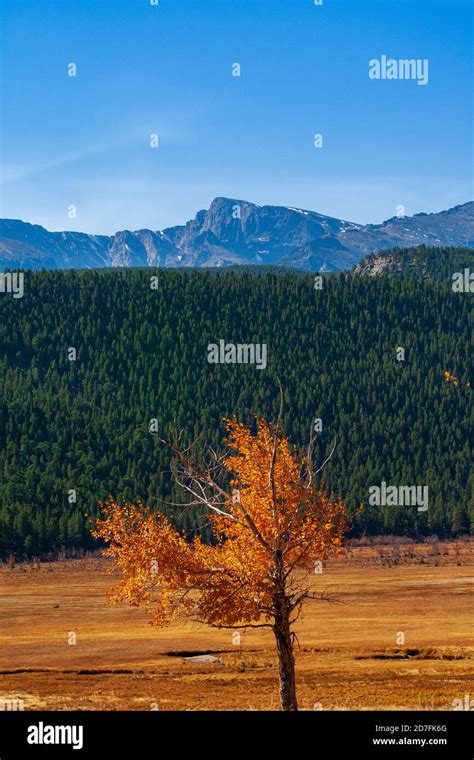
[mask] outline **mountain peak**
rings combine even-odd
[[[236,199],[220,196],[216,196],[212,201],[209,208],[209,211],[217,206],[231,207],[235,205],[245,206],[249,206],[254,208],[258,208],[257,204],[244,200],[240,199]]]

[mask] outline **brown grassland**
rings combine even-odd
[[[106,573],[108,560],[96,557],[0,568],[0,699],[23,699],[25,710],[272,710],[278,708],[278,677],[271,633],[251,629],[242,634],[240,647],[233,639],[233,632],[189,623],[158,630],[147,624],[147,616],[140,610],[106,604],[106,593],[114,578]],[[338,603],[308,602],[295,630],[299,709],[350,710],[451,710],[453,701],[473,693],[474,647],[472,643],[474,544],[471,540],[428,544],[352,545],[343,558],[328,564],[321,575],[314,575],[315,591],[327,590],[338,597]],[[221,663],[192,662],[185,657],[204,653],[215,655]],[[67,644],[69,633],[76,633],[76,645]],[[405,644],[397,643],[397,632],[404,632]]]

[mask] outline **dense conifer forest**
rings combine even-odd
[[[128,269],[120,270],[26,272],[23,298],[0,294],[1,410],[0,453],[0,549],[2,555],[33,556],[94,547],[84,514],[97,515],[99,501],[110,494],[119,499],[141,499],[156,507],[179,498],[171,481],[169,455],[149,432],[150,421],[156,418],[162,431],[175,424],[189,441],[200,435],[221,450],[223,446],[222,418],[234,415],[250,423],[253,414],[276,417],[279,377],[285,390],[284,428],[298,447],[306,444],[313,421],[320,418],[322,431],[317,433],[316,462],[324,461],[336,437],[335,453],[322,473],[326,488],[341,495],[352,512],[362,503],[366,505],[353,521],[353,535],[392,534],[448,536],[469,532],[474,522],[473,484],[469,430],[472,425],[472,379],[470,371],[472,293],[453,292],[450,279],[359,277],[348,274],[323,274],[319,289],[314,275],[289,272]],[[368,503],[369,487],[381,483],[429,486],[429,508],[425,513],[412,506],[373,506]],[[250,364],[209,364],[207,346],[220,340],[236,344],[267,344],[268,362],[264,370]],[[201,525],[198,513],[167,505],[163,507],[190,536]]]

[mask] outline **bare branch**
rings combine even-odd
[[[159,441],[172,451],[178,458],[184,468],[181,474],[193,483],[198,483],[208,487],[223,498],[226,502],[231,498],[227,492],[217,483],[213,475],[216,465],[207,470],[197,466],[185,452],[178,447],[180,435],[175,441],[166,439],[162,437],[157,433],[151,433],[157,437]],[[239,501],[235,505],[242,516],[256,539],[267,552],[271,553],[274,551],[263,537],[252,518]],[[195,499],[203,499],[200,495],[181,482],[177,480],[180,486],[184,488],[192,494]],[[207,500],[201,501],[203,503],[214,511],[217,511],[211,498],[207,496]],[[235,515],[220,510],[221,514],[233,520],[236,519]],[[216,464],[220,468],[220,461]]]
[[[319,468],[314,472],[314,475],[318,474],[330,460],[331,459],[336,448],[336,444],[337,442],[335,437],[334,441],[333,446],[330,453]]]
[[[318,595],[308,594],[305,598],[311,601],[324,601],[328,603],[335,604],[347,604],[347,602],[339,598],[335,593],[331,593],[328,588],[326,589]]]
[[[222,624],[212,623],[195,618],[193,618],[194,621],[209,626],[220,629],[237,629],[258,628],[273,628],[273,625],[269,623],[255,624],[247,623],[249,624],[235,625],[226,625]]]
[[[309,489],[311,485],[313,476],[310,464],[312,461],[313,456],[316,437],[314,433],[313,426],[313,420],[310,427],[310,435],[308,444],[306,460],[307,462],[307,473],[306,488]]]

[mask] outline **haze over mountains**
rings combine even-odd
[[[312,271],[349,269],[369,253],[392,248],[421,245],[474,247],[474,201],[437,213],[420,213],[410,217],[393,217],[380,224],[361,225],[302,209],[278,206],[260,206],[241,200],[214,198],[208,210],[200,210],[194,219],[185,224],[158,231],[144,229],[136,231],[122,230],[111,236],[93,235],[77,232],[49,232],[45,228],[18,220],[0,220],[0,268],[53,269],[141,266],[179,267],[188,266],[201,267],[258,264],[290,266]]]

